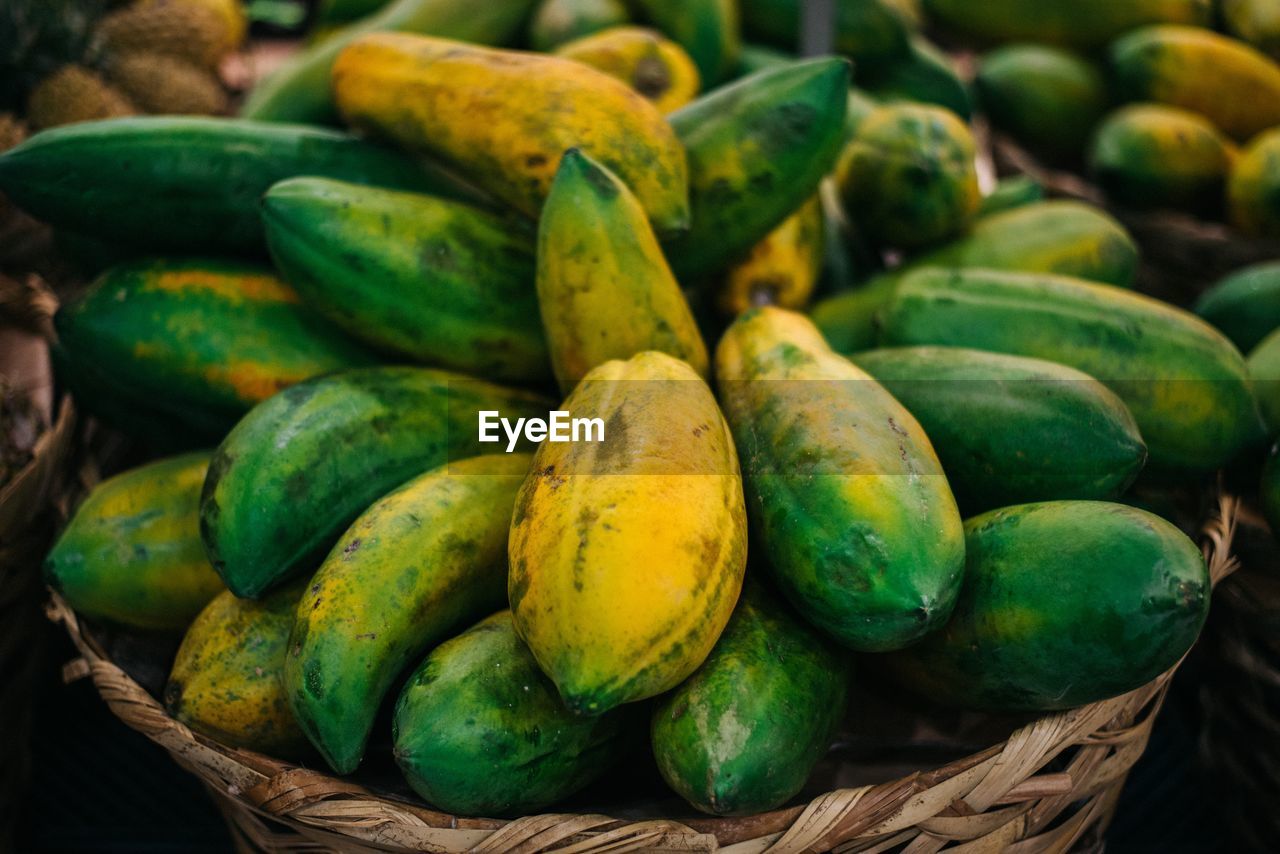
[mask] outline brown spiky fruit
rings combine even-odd
[[[37,130],[75,122],[102,119],[133,114],[137,112],[133,105],[117,90],[96,73],[82,66],[72,64],[64,66],[43,80],[32,89],[27,98],[26,118],[30,125]]]
[[[15,147],[27,138],[29,130],[25,122],[11,112],[2,112],[0,116],[0,153]]]
[[[228,107],[227,95],[218,79],[209,72],[175,57],[158,54],[130,53],[114,59],[107,69],[110,80],[134,103],[146,112],[160,114],[194,114],[211,115],[225,113]]]
[[[92,31],[104,7],[104,0],[0,0],[0,110],[21,111],[31,89],[39,82],[66,64],[82,62],[89,45]]]
[[[143,3],[135,3],[109,13],[101,19],[95,32],[96,46],[108,64],[118,57],[130,54],[159,54],[178,58],[203,68],[214,70],[234,47],[234,38],[224,17],[213,8],[184,0],[151,0]]]

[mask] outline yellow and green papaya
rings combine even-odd
[[[615,27],[563,44],[555,50],[556,55],[586,64],[622,81],[653,103],[665,115],[694,100],[700,90],[699,71],[689,56],[680,46],[652,30],[639,27]]]
[[[983,196],[977,215],[979,219],[990,215],[1045,201],[1045,191],[1043,185],[1033,177],[1025,175],[1016,175],[999,180],[991,191]]]
[[[193,730],[226,745],[253,750],[276,757],[297,758],[307,753],[307,739],[294,719],[287,702],[282,675],[288,637],[301,586],[292,585],[259,602],[240,599],[227,590],[215,597],[191,624],[178,651],[163,695],[168,714]]]
[[[530,217],[537,217],[564,151],[575,146],[604,164],[623,180],[641,202],[658,234],[680,233],[689,227],[689,193],[685,154],[675,134],[654,105],[619,80],[580,63],[554,56],[483,48],[444,39],[386,33],[361,37],[344,50],[333,67],[334,99],[346,122],[362,130],[391,140],[403,147],[431,155],[454,167],[476,185]]]
[[[537,294],[555,376],[566,394],[592,369],[612,359],[626,359],[645,351],[660,351],[687,362],[702,378],[708,375],[708,353],[688,303],[664,259],[662,250],[646,219],[643,208],[622,181],[579,149],[570,149],[564,154],[539,221],[537,261]]]
[[[349,774],[359,765],[381,701],[405,667],[421,658],[429,649],[486,614],[506,605],[507,541],[514,498],[530,467],[529,454],[493,454],[449,463],[409,481],[369,507],[340,538],[306,588],[298,604],[284,666],[284,682],[292,712],[314,746],[337,773]]]
[[[716,302],[721,312],[732,317],[758,305],[772,305],[795,310],[803,309],[809,302],[821,273],[825,255],[825,221],[820,194],[816,194],[751,249],[748,257],[728,268]]]
[[[860,66],[875,66],[907,53],[909,39],[919,26],[919,10],[913,0],[842,0],[836,3],[834,46],[837,52],[849,57]],[[740,0],[743,27],[747,36],[762,43],[790,50],[796,50],[800,36],[802,0]]]
[[[199,532],[199,496],[211,454],[201,451],[157,461],[115,476],[97,485],[77,510],[44,561],[44,581],[80,613],[134,628],[167,631],[183,631],[210,600],[224,588],[205,555]]]
[[[1222,332],[1244,353],[1249,352],[1273,331],[1280,328],[1280,261],[1270,261],[1250,266],[1228,275],[1202,294],[1195,306],[1195,312]]]
[[[541,0],[529,24],[528,36],[529,46],[536,51],[551,52],[568,43],[614,27],[620,27],[629,23],[631,19],[626,4],[621,0]]]
[[[1226,30],[1233,35],[1249,43],[1273,57],[1280,55],[1280,0],[1219,0],[1220,11]]]
[[[1182,24],[1207,27],[1212,25],[1214,18],[1214,0],[1032,0],[924,0],[924,7],[933,22],[949,30],[986,42],[1038,42],[1074,48],[1087,49],[1102,47],[1127,31],[1150,24]]]
[[[1277,329],[1264,338],[1248,355],[1247,361],[1249,374],[1252,379],[1259,404],[1269,435],[1274,436],[1280,433],[1280,329]]]
[[[859,87],[869,95],[884,103],[915,102],[943,107],[966,119],[970,117],[973,105],[969,88],[959,75],[950,58],[924,36],[914,35],[909,39],[906,53],[878,66],[860,66],[855,68],[855,78]]]
[[[932,445],[915,418],[873,378],[830,349],[815,326],[802,315],[766,306],[743,314],[728,328],[716,352],[716,368],[720,397],[740,450],[753,528],[779,586],[806,620],[855,651],[886,651],[910,644],[942,625],[953,607],[963,565],[963,535],[957,506]]]
[[[1111,71],[1120,95],[1127,100],[1163,103],[1193,111],[1206,117],[1224,133],[1243,143],[1261,132],[1280,124],[1280,66],[1259,51],[1241,42],[1199,27],[1177,26],[1152,26],[1135,31],[1116,42],[1110,50]]]
[[[312,307],[350,335],[378,349],[430,364],[500,381],[540,382],[551,377],[547,346],[538,313],[532,236],[513,226],[508,219],[473,206],[431,196],[384,190],[319,178],[295,178],[273,186],[262,201],[262,214],[269,247],[278,269]]]
[[[738,461],[730,432],[708,387],[687,364],[660,353],[646,352],[625,361],[606,362],[587,375],[561,407],[576,417],[599,418],[605,426],[602,442],[542,443],[515,504],[509,547],[509,597],[517,630],[571,711],[591,715],[668,691],[688,677],[705,659],[729,619],[742,584],[746,558],[746,520]]]
[[[732,74],[737,66],[741,42],[741,29],[738,0],[631,0],[641,17],[666,34],[686,51],[698,68],[700,78],[707,87],[720,83]]]
[[[1210,579],[1201,552],[1181,530],[1157,516],[1130,506],[1096,501],[1051,501],[998,509],[966,521],[966,565],[964,586],[951,621],[916,646],[885,657],[885,669],[898,681],[935,704],[1007,712],[1047,712],[1080,706],[1135,690],[1176,664],[1196,640],[1209,607]]]
[[[1227,198],[1228,218],[1232,225],[1248,236],[1259,238],[1280,238],[1280,128],[1259,135],[1245,148],[1235,162],[1228,179]]]

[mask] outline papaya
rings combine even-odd
[[[656,703],[651,721],[651,744],[660,772],[668,785],[695,808],[716,815],[747,815],[768,811],[785,803],[800,791],[817,761],[825,754],[845,711],[851,656],[814,631],[760,585],[748,582],[728,624],[708,659],[688,680]]]
[[[516,628],[571,712],[596,716],[621,704],[645,699],[675,688],[703,662],[728,621],[741,588],[746,560],[746,520],[738,461],[732,438],[709,388],[688,365],[662,353],[645,352],[624,361],[609,361],[589,372],[561,407],[575,416],[598,418],[607,426],[600,442],[542,443],[516,500],[509,544],[509,597]]]
[[[80,505],[44,561],[44,581],[80,613],[142,630],[182,631],[224,587],[206,558],[199,533],[198,511],[200,491],[208,465],[210,452],[201,451],[161,460],[122,473],[97,484]]]
[[[916,102],[943,107],[966,119],[970,117],[973,106],[969,88],[960,77],[950,59],[939,48],[922,36],[914,35],[909,39],[907,50],[903,55],[878,66],[857,69],[856,80],[859,87],[869,95],[884,103],[901,102]]]
[[[1280,238],[1280,128],[1260,135],[1247,146],[1236,160],[1228,178],[1227,197],[1228,218],[1231,224],[1247,236],[1258,238]]]
[[[697,97],[700,86],[698,70],[688,55],[679,45],[648,29],[637,27],[616,27],[569,42],[556,49],[556,55],[591,66],[622,81],[654,104],[664,115],[683,106]]]
[[[179,261],[149,260],[112,268],[96,280],[88,290],[60,308],[53,319],[63,360],[88,371],[86,378],[107,383],[97,394],[116,389],[126,398],[183,426],[215,444],[257,403],[302,380],[333,371],[374,364],[376,358],[301,304],[297,294],[267,269],[245,263],[191,259]],[[69,385],[77,390],[86,385],[73,370]]]
[[[532,815],[588,786],[630,752],[632,709],[622,709],[595,716],[576,716],[564,707],[553,683],[539,670],[539,665],[515,631],[511,612],[502,610],[433,650],[407,683],[396,705],[393,726],[395,758],[411,787],[429,803],[452,814],[473,816]]]
[[[834,46],[836,51],[851,58],[860,67],[877,65],[907,53],[909,39],[919,26],[919,15],[915,3],[897,0],[843,0],[836,4]],[[796,50],[801,29],[801,0],[739,0],[744,31],[749,38],[772,46]]]
[[[976,172],[974,139],[967,126],[950,111],[926,105],[896,104],[877,109],[862,124],[842,154],[837,176],[846,213],[873,241],[901,248],[916,248],[942,240],[964,230],[977,211],[981,198]]]
[[[529,454],[493,454],[445,464],[413,479],[370,506],[340,538],[306,588],[298,605],[284,665],[284,684],[294,716],[315,747],[338,774],[349,774],[359,765],[381,701],[406,666],[419,660],[427,650],[506,602],[507,538],[515,495],[530,467]]]
[[[611,28],[624,26],[630,22],[630,15],[625,3],[620,0],[541,0],[529,25],[528,38],[530,47],[536,51],[551,52],[570,42]]]
[[[262,214],[269,247],[278,268],[311,306],[347,333],[376,348],[427,363],[501,381],[538,383],[552,376],[545,338],[537,313],[533,236],[513,227],[507,219],[468,204],[425,195],[385,190],[318,178],[294,178],[273,186],[263,199]]]
[[[1276,0],[1220,0],[1219,5],[1222,19],[1226,29],[1229,33],[1273,57],[1280,55],[1280,2]]]
[[[0,191],[33,216],[59,228],[153,252],[260,254],[265,246],[257,204],[273,183],[300,174],[448,195],[457,193],[447,178],[412,160],[344,134],[324,129],[219,118],[154,116],[127,118],[73,125],[40,133],[0,157]]]
[[[1275,445],[1272,449],[1264,466],[1260,486],[1260,494],[1261,508],[1274,536],[1280,539],[1280,445]]]
[[[1264,338],[1248,355],[1247,361],[1249,374],[1252,379],[1259,404],[1269,435],[1274,436],[1280,433],[1280,329],[1277,329]]]
[[[564,154],[539,222],[537,262],[537,294],[554,372],[562,391],[568,393],[593,368],[612,359],[625,359],[644,351],[660,351],[685,361],[704,379],[708,373],[708,353],[686,299],[671,272],[638,200],[614,174],[582,152],[572,148]]]
[[[1035,178],[1025,175],[1017,175],[1001,179],[990,192],[983,196],[977,214],[979,218],[1044,201],[1045,197],[1044,187]]]
[[[538,0],[491,0],[478,4],[469,0],[392,0],[379,11],[300,51],[251,90],[241,111],[242,117],[264,121],[315,124],[335,124],[338,118],[331,87],[331,74],[336,60],[348,45],[367,34],[388,31],[416,33],[480,44],[503,45],[514,38],[525,24]]]
[[[345,121],[363,131],[390,139],[400,146],[432,155],[452,166],[485,191],[530,217],[537,216],[552,181],[562,152],[577,146],[612,170],[633,190],[659,234],[679,233],[689,226],[688,182],[685,155],[673,131],[652,103],[617,79],[577,62],[548,55],[493,50],[442,39],[386,33],[361,37],[341,53],[333,69],[334,99]]]
[[[1213,0],[1054,0],[984,0],[976,3],[969,0],[924,0],[924,7],[932,22],[951,31],[986,42],[1039,42],[1071,48],[1088,49],[1101,47],[1130,30],[1150,24],[1183,24],[1204,27],[1212,26],[1214,18]]]
[[[752,527],[779,587],[806,620],[846,646],[859,651],[882,651],[904,647],[942,625],[953,607],[963,565],[963,537],[958,509],[931,443],[917,420],[874,379],[828,347],[816,327],[804,315],[766,306],[741,315],[726,332],[716,351],[716,371],[722,404],[740,450]]]
[[[315,25],[323,27],[345,24],[368,16],[379,11],[388,4],[390,0],[319,0],[315,15]]]
[[[752,248],[748,256],[728,270],[718,295],[718,306],[721,312],[732,317],[756,305],[770,304],[793,310],[804,309],[812,295],[822,270],[825,254],[825,224],[821,195],[817,193]]]
[[[1005,712],[1047,712],[1080,706],[1136,690],[1177,663],[1196,640],[1209,607],[1210,579],[1200,550],[1179,528],[1149,512],[1119,504],[1094,501],[1050,501],[1003,508],[966,520],[966,578],[953,616],[945,627],[913,647],[885,657],[885,668],[895,680],[932,701],[949,706]]]
[[[639,15],[681,46],[693,60],[705,85],[709,87],[721,82],[731,75],[737,65],[741,42],[741,28],[738,0],[631,0]]]
[[[1242,142],[1280,123],[1280,67],[1268,57],[1242,42],[1196,26],[1155,26],[1139,29],[1117,41],[1109,52],[1116,89],[1125,100],[1160,102],[1202,114],[1225,134]]]
[[[720,272],[743,256],[817,190],[818,184],[834,165],[842,144],[849,94],[849,67],[843,60],[827,58],[802,61],[758,73],[712,91],[668,116],[688,154],[692,227],[686,235],[665,242],[666,255],[678,279],[687,286]]]
[[[1111,390],[1086,374],[1055,362],[956,347],[902,347],[866,351],[851,357],[855,364],[875,378],[916,417],[933,443],[962,511],[969,513],[1039,500],[1116,498],[1134,481],[1146,460],[1146,448],[1130,410]]]
[[[480,410],[495,410],[512,419],[550,411],[549,400],[437,369],[382,367],[339,372],[298,384],[263,402],[241,420],[216,450],[202,492],[200,514],[201,534],[214,567],[235,595],[255,599],[274,585],[302,571],[314,570],[341,533],[374,501],[413,476],[450,461],[493,450],[480,443],[476,426]]]
[[[795,61],[796,57],[791,54],[766,45],[754,44],[743,44],[739,54],[739,59],[736,77],[744,77],[761,71],[775,69]]]
[[[1071,51],[1043,44],[1012,44],[992,50],[981,58],[974,82],[975,90],[982,109],[994,127],[1008,134],[1035,154],[1053,163],[1073,162],[1079,160],[1094,129],[1107,110],[1110,98],[1106,81],[1095,63]]]
[[[1195,315],[1146,296],[1069,277],[984,270],[952,270],[927,267],[904,276],[881,317],[881,342],[890,345],[934,345],[970,347],[1054,361],[1084,371],[1110,387],[1128,406],[1148,446],[1151,463],[1166,472],[1211,471],[1226,463],[1259,435],[1258,414],[1244,359],[1229,340]]]
[[[239,599],[227,590],[213,598],[190,626],[176,655],[162,698],[170,716],[197,732],[230,747],[244,748],[291,760],[307,753],[307,740],[288,707],[282,672],[292,617],[302,589],[299,584],[276,591],[261,602]]]
[[[1111,114],[1097,130],[1089,150],[1089,167],[1099,184],[1114,202],[1135,209],[1168,207],[1208,215],[1221,211],[1226,180],[1235,154],[1235,146],[1208,121],[1199,115],[1179,108],[1155,104],[1139,104],[1126,107]]]
[[[1222,332],[1243,352],[1249,352],[1269,334],[1280,326],[1280,261],[1255,264],[1237,271],[1224,278],[1202,294],[1195,305],[1195,312]]]

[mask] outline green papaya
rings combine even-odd
[[[378,348],[427,363],[502,381],[539,382],[551,378],[546,342],[538,316],[532,237],[499,216],[460,202],[316,178],[295,178],[274,185],[263,199],[263,220],[270,249],[277,266],[311,306],[354,337]]]
[[[737,72],[737,77],[743,77],[763,71],[775,69],[795,61],[796,57],[792,54],[769,46],[757,44],[744,44],[740,51]]]
[[[983,196],[976,216],[980,219],[986,216],[1044,201],[1045,197],[1044,187],[1035,179],[1026,175],[1018,175],[1001,179],[990,192]]]
[[[344,337],[338,330],[300,304],[297,294],[265,268],[236,262],[186,260],[140,262],[110,269],[86,291],[60,308],[54,319],[60,361],[72,365],[67,384],[76,392],[94,384],[86,409],[94,411],[97,397],[118,395],[146,413],[157,413],[210,443],[218,442],[250,408],[282,389],[313,376],[375,363],[373,355]],[[114,409],[102,413],[110,421]]]
[[[1261,508],[1274,536],[1280,539],[1280,444],[1272,448],[1263,470],[1260,487]]]
[[[729,77],[737,67],[741,45],[741,29],[738,0],[631,0],[641,17],[681,46],[695,62],[704,87],[709,88]]]
[[[950,706],[998,711],[1047,712],[1075,707],[1135,690],[1176,664],[1196,640],[1209,607],[1210,580],[1200,549],[1174,525],[1143,510],[1114,503],[1087,501],[1050,501],[998,509],[966,521],[966,577],[954,615],[944,628],[915,646],[885,657],[886,670],[899,682],[932,701]]]
[[[919,26],[918,10],[914,3],[901,0],[842,0],[836,3],[834,46],[836,51],[849,57],[861,67],[878,65],[907,53],[910,36]],[[792,50],[797,48],[800,34],[802,0],[740,0],[743,27],[747,36],[762,43]]]
[[[1201,295],[1195,306],[1196,313],[1224,333],[1243,352],[1249,352],[1269,334],[1280,326],[1280,262],[1263,262],[1237,271],[1227,276]]]
[[[284,669],[285,686],[294,715],[316,748],[337,773],[349,774],[358,767],[382,699],[406,666],[419,660],[428,649],[506,603],[507,538],[515,496],[532,462],[529,454],[493,454],[450,463],[415,478],[373,504],[343,534],[308,585],[297,608]]]
[[[1166,23],[1211,27],[1214,17],[1213,0],[1055,0],[1051,2],[1039,0],[924,0],[924,7],[933,22],[954,32],[987,42],[1030,41],[1084,49],[1101,47],[1129,30],[1149,24]]]
[[[1228,221],[1247,237],[1271,239],[1280,238],[1280,128],[1259,135],[1246,146],[1236,160],[1228,179],[1227,200]]]
[[[536,51],[549,52],[566,43],[610,28],[624,25],[630,22],[630,15],[625,3],[620,0],[541,0],[529,25],[528,36],[529,46]]]
[[[1271,436],[1280,435],[1280,329],[1276,329],[1265,338],[1249,353],[1247,360],[1249,374],[1252,380],[1264,421]]]
[[[407,683],[396,705],[393,728],[395,758],[411,787],[435,807],[459,815],[532,815],[589,785],[623,757],[631,746],[629,734],[633,713],[627,708],[593,716],[576,716],[566,709],[551,681],[540,670],[532,654],[516,634],[510,611],[501,611],[433,650]]]
[[[925,268],[904,276],[881,317],[881,342],[892,345],[935,345],[971,347],[1056,361],[1094,376],[1113,390],[1129,407],[1147,444],[1151,462],[1166,471],[1210,471],[1226,463],[1259,436],[1258,413],[1244,359],[1228,339],[1194,315],[1154,299],[1125,290],[1062,276],[982,270]]]
[[[769,592],[755,584],[747,585],[727,626],[707,660],[688,680],[659,700],[653,711],[650,742],[660,771],[667,784],[696,809],[716,815],[748,815],[768,811],[785,803],[800,791],[817,761],[825,754],[845,711],[851,657],[807,626]]]
[[[423,368],[383,367],[346,371],[300,383],[260,404],[238,423],[215,452],[203,490],[200,513],[202,538],[215,568],[235,595],[253,598],[298,572],[314,569],[336,539],[373,501],[417,474],[452,460],[501,449],[479,443],[478,411],[495,410],[510,418],[547,414],[551,401],[449,372]]]
[[[916,419],[871,377],[828,348],[817,330],[803,315],[768,307],[745,312],[728,329],[717,348],[716,367],[722,405],[738,446],[752,526],[781,589],[809,622],[856,651],[885,651],[910,644],[944,623],[953,606],[963,564],[962,521],[933,447]]]
[[[195,253],[260,254],[265,247],[258,207],[261,197],[275,182],[301,174],[449,195],[457,193],[448,179],[422,164],[349,135],[323,129],[218,118],[150,116],[81,123],[44,131],[0,156],[0,188],[18,207],[56,227],[153,252],[178,251]]]
[[[855,78],[859,86],[871,96],[883,102],[916,102],[943,107],[966,119],[970,117],[973,106],[969,88],[960,77],[948,56],[921,35],[910,37],[906,53],[881,65],[865,69],[857,66]]]
[[[1146,448],[1130,412],[1114,393],[1087,374],[1054,362],[955,347],[903,347],[864,351],[851,359],[877,380],[916,417],[933,444],[962,511],[971,513],[1007,505],[1052,499],[1109,499],[1117,497],[1133,482],[1145,462]]]
[[[678,279],[687,285],[720,271],[745,254],[815,192],[821,179],[833,168],[842,144],[848,103],[849,69],[845,61],[827,58],[795,62],[779,69],[760,72],[715,90],[668,116],[688,155],[691,215],[691,230],[665,244],[667,258]]]
[[[200,537],[198,516],[199,498],[210,454],[202,451],[153,462],[98,483],[77,510],[44,561],[44,580],[78,612],[140,630],[183,631],[206,604],[224,588],[206,557]]]

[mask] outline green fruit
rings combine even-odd
[[[311,306],[352,335],[376,347],[419,361],[501,381],[538,382],[550,378],[549,359],[535,299],[533,240],[502,217],[459,202],[315,178],[294,178],[273,186],[263,200],[263,217],[268,243],[277,266]]]
[[[796,57],[792,54],[769,46],[756,44],[744,44],[740,50],[737,77],[743,77],[763,71],[776,69],[795,61]]]
[[[1280,539],[1280,444],[1272,448],[1263,470],[1260,489],[1261,508],[1274,536]]]
[[[136,628],[168,631],[183,630],[212,598],[224,589],[205,554],[199,534],[198,511],[200,490],[209,460],[209,452],[198,452],[151,463],[110,478],[96,486],[77,510],[44,562],[44,580],[80,613]]]
[[[550,52],[563,44],[609,28],[624,25],[631,21],[626,5],[620,0],[541,0],[530,24],[528,36],[530,47],[535,51]]]
[[[983,197],[977,214],[979,219],[998,213],[1041,202],[1045,200],[1044,187],[1035,179],[1024,174],[1001,179],[991,192]]]
[[[738,0],[632,0],[641,17],[681,46],[695,63],[704,87],[709,88],[729,77],[737,67],[741,42]]]
[[[1054,711],[1091,703],[1137,689],[1176,664],[1196,640],[1209,608],[1210,581],[1201,551],[1177,527],[1143,510],[1108,502],[1062,501],[1021,505],[997,510],[966,521],[966,579],[953,617],[943,629],[916,646],[885,658],[887,670],[900,682],[935,703],[998,711]]]
[[[1280,0],[1219,0],[1222,18],[1228,32],[1260,49],[1274,57],[1280,53]]]
[[[948,29],[988,42],[1032,41],[1078,48],[1101,47],[1127,31],[1147,24],[1172,23],[1211,26],[1214,14],[1212,0],[1028,0],[924,0],[925,9],[933,21]]]
[[[858,85],[875,98],[884,102],[916,102],[936,105],[950,110],[962,118],[969,119],[973,106],[968,87],[961,79],[946,54],[922,36],[913,36],[909,41],[907,51],[901,56],[869,69],[858,67],[856,77]]]
[[[575,716],[566,709],[557,692],[514,631],[510,612],[503,610],[435,649],[410,679],[396,704],[393,731],[395,758],[413,790],[437,808],[459,815],[531,815],[577,792],[601,776],[628,751],[631,713],[621,710],[590,717]]]
[[[772,307],[744,312],[725,334],[715,355],[721,402],[738,447],[753,528],[781,589],[809,622],[856,651],[881,651],[904,647],[940,626],[949,614],[959,587],[963,550],[960,515],[932,446],[915,418],[872,378],[828,348],[815,327],[801,315]]]
[[[768,811],[785,803],[800,791],[817,761],[825,754],[844,713],[851,658],[816,633],[761,587],[749,584],[710,656],[693,676],[659,701],[654,710],[651,728],[652,748],[660,771],[667,784],[697,809],[716,815],[748,815]]]
[[[982,270],[950,270],[935,268],[918,270],[903,278],[880,320],[883,344],[962,346],[1046,359],[1080,369],[1105,383],[1128,405],[1148,446],[1152,463],[1167,471],[1210,471],[1226,463],[1258,436],[1257,410],[1243,357],[1226,338],[1194,315],[1143,295],[1067,277]]]
[[[1264,262],[1237,271],[1221,280],[1201,296],[1195,307],[1196,313],[1219,329],[1243,352],[1249,352],[1269,334],[1280,326],[1280,262]]]
[[[1280,236],[1280,128],[1261,134],[1250,143],[1236,160],[1228,180],[1227,203],[1229,222],[1248,237],[1273,239]]]
[[[908,347],[866,351],[852,358],[854,363],[874,377],[918,419],[933,444],[962,510],[970,513],[1013,504],[1052,499],[1109,499],[1119,496],[1135,478],[1145,462],[1146,448],[1131,414],[1118,397],[1091,376],[1049,361],[953,347]]]
[[[532,462],[529,454],[494,454],[450,463],[417,477],[370,506],[341,537],[308,585],[297,609],[284,668],[285,685],[291,707],[301,727],[332,768],[341,775],[351,773],[359,765],[378,710],[386,693],[408,664],[418,661],[429,648],[506,603],[507,538],[515,496]]]
[[[1247,360],[1248,370],[1269,435],[1274,436],[1280,433],[1280,328],[1271,333],[1250,352]]]
[[[448,372],[422,368],[383,367],[342,372],[295,385],[254,408],[223,441],[212,459],[201,502],[201,531],[209,556],[228,587],[238,596],[254,598],[286,578],[314,568],[343,531],[374,501],[417,474],[452,460],[503,449],[479,443],[477,426],[479,410],[497,410],[506,418],[547,415],[550,401]]]
[[[836,51],[853,59],[860,66],[875,66],[907,53],[909,39],[920,23],[912,4],[887,0],[841,0],[836,4],[836,28],[834,43]],[[740,0],[744,31],[749,37],[764,43],[792,50],[797,47],[800,32],[802,0]]]

